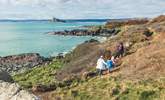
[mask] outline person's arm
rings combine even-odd
[[[107,66],[107,64],[103,59],[103,63]]]

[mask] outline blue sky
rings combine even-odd
[[[58,18],[69,19],[92,18],[118,18],[139,17],[153,17],[161,14],[165,14],[165,0],[0,0],[0,19],[42,19],[56,17]]]

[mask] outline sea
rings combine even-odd
[[[102,37],[82,36],[67,36],[51,35],[47,34],[48,32],[59,31],[69,30],[82,28],[82,26],[101,25],[105,24],[106,20],[70,20],[65,23],[57,22],[53,22],[45,20],[0,20],[0,56],[2,57],[11,55],[15,55],[25,53],[38,53],[42,56],[46,57],[55,56],[60,53],[64,53],[69,52],[75,48],[78,45],[82,43],[87,40],[92,39],[102,40]]]

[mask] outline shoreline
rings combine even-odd
[[[100,27],[96,27],[97,28],[93,28],[81,29],[75,29],[71,30],[57,31],[48,32],[45,34],[51,35],[55,35],[70,36],[91,36],[94,37],[92,36],[105,37],[110,37],[114,35],[115,35],[120,32],[120,30],[115,28],[109,29]],[[94,27],[96,26],[92,26]]]
[[[66,54],[70,52],[75,49],[78,45],[85,43],[85,42],[90,40],[93,39],[98,41],[102,43],[103,42],[107,40],[107,37],[99,36],[88,36],[90,35],[82,36],[78,36],[72,35],[74,36],[70,35],[55,35],[57,36],[61,36],[65,37],[69,36],[74,37],[93,37],[91,39],[85,40],[83,42],[76,45],[71,48],[70,50],[62,52],[54,53],[48,54],[50,55],[45,56],[38,52],[27,52],[15,54],[12,54],[0,56],[0,58],[4,58],[12,56],[15,56],[27,54],[38,54],[42,57],[46,58],[50,58],[58,56],[58,54],[62,53]]]
[[[76,49],[79,46],[83,44],[88,43],[99,41],[101,43],[105,42],[106,41],[108,37],[112,37],[118,34],[121,30],[119,27],[126,24],[132,25],[133,24],[143,24],[147,22],[146,20],[129,20],[131,21],[121,22],[112,22],[111,24],[107,22],[107,24],[108,24],[112,25],[111,28],[109,28],[105,27],[106,23],[105,25],[97,26],[91,26],[90,28],[84,29],[75,29],[67,31],[68,30],[54,32],[48,33],[50,32],[46,33],[50,35],[69,36],[75,36],[79,37],[84,36],[89,36],[96,37],[98,38],[88,40],[76,45],[77,46],[72,47],[72,49],[63,52],[59,52],[54,55],[55,54],[48,56],[43,56],[38,53],[25,53],[13,55],[3,56],[5,57],[0,57],[0,66],[3,66],[0,68],[2,68],[6,71],[10,73],[19,71],[21,69],[28,70],[25,68],[32,68],[37,66],[40,65],[48,64],[54,58],[62,58],[66,55],[70,53]],[[113,29],[113,24],[114,25],[118,24],[120,25],[114,28]],[[134,23],[137,22],[139,23]],[[106,25],[108,26],[110,25]]]
[[[73,47],[72,48],[71,50],[63,52],[60,52],[55,55],[51,56],[43,56],[39,53],[23,53],[10,55],[4,56],[0,56],[0,67],[1,65],[0,69],[4,70],[5,71],[6,71],[12,75],[25,72],[26,71],[35,67],[44,65],[48,65],[54,58],[56,59],[60,59],[65,57],[65,55],[69,54],[73,51],[80,45],[87,43],[89,43],[97,41],[101,43],[107,40],[106,37],[99,37],[96,39],[91,39],[84,41],[84,42],[77,45]],[[18,66],[20,67],[17,67]]]

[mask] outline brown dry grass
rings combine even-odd
[[[67,77],[75,75],[79,75],[83,74],[83,72],[91,70],[92,68],[95,69],[95,66],[100,50],[104,49],[107,50],[114,52],[116,47],[117,43],[122,42],[125,44],[129,44],[129,45],[126,49],[126,53],[124,57],[121,60],[122,62],[120,66],[119,65],[119,70],[115,71],[114,72],[110,74],[110,76],[118,77],[119,75],[123,83],[124,81],[129,81],[133,80],[133,82],[137,82],[134,80],[140,81],[144,79],[144,80],[151,79],[158,79],[161,77],[165,77],[165,29],[164,25],[165,21],[161,22],[157,21],[159,22],[154,21],[154,24],[153,22],[143,25],[138,25],[123,27],[121,32],[118,35],[113,38],[108,39],[106,42],[102,43],[92,43],[82,44],[77,47],[66,59],[67,61],[69,58],[69,63],[61,70],[58,73],[56,77],[61,80]],[[75,88],[79,90],[81,87],[83,88],[87,86],[92,87],[93,85],[90,85],[92,82],[95,83],[94,84],[98,82],[100,84],[95,86],[103,86],[101,84],[103,84],[107,82],[102,81],[102,79],[96,77],[96,80],[94,81],[84,83],[84,84],[88,84],[84,86],[79,85]],[[56,97],[56,95],[53,95],[49,96],[54,92],[50,92],[47,94],[48,93],[40,94],[46,99],[53,97],[52,96]],[[151,36],[149,37],[143,34],[147,31],[156,33]],[[100,92],[100,87],[95,88],[95,87],[88,93],[91,93],[98,89]],[[67,89],[63,94],[57,94],[58,96],[63,95],[61,96],[66,95],[66,94]],[[103,77],[107,80],[109,78],[109,74]],[[111,82],[109,83],[108,83],[107,87],[111,86]],[[147,87],[142,87],[143,90]],[[134,84],[132,87],[134,88]],[[58,100],[58,98],[54,98],[56,99]]]
[[[69,63],[65,65],[65,66],[62,70],[58,71],[57,76],[56,74],[57,79],[61,80],[75,75],[78,76],[83,74],[83,73],[92,69],[95,69],[96,63],[97,60],[100,55],[100,52],[103,51],[107,50],[112,52],[112,55],[114,51],[115,53],[116,46],[119,42],[123,42],[125,45],[130,44],[126,48],[125,57],[122,59],[123,63],[120,67],[122,68],[121,73],[126,77],[140,78],[141,77],[143,78],[146,74],[147,76],[146,77],[153,74],[153,76],[157,74],[158,75],[160,70],[161,72],[163,67],[162,67],[164,63],[163,59],[164,55],[163,56],[164,50],[164,43],[162,42],[164,39],[164,25],[165,21],[159,22],[161,21],[157,20],[159,17],[152,20],[149,23],[141,25],[126,26],[122,27],[122,31],[116,36],[112,38],[110,38],[106,41],[103,43],[96,43],[98,42],[90,43],[85,43],[78,46],[71,54],[67,55],[65,61],[68,61]],[[148,37],[144,34],[147,32],[152,32],[157,34],[153,34],[153,36]]]

